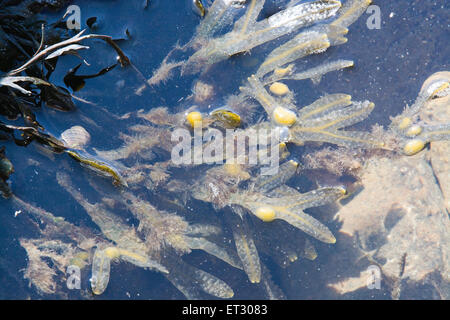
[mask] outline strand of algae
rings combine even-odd
[[[326,19],[334,15],[341,6],[340,1],[325,0],[301,4],[287,8],[263,20],[256,22],[256,18],[265,1],[261,1],[257,6],[253,0],[247,10],[247,14],[236,23],[237,27],[230,32],[221,37],[211,39],[208,44],[199,50],[190,57],[182,69],[182,73],[192,72],[204,67],[221,61],[235,54],[248,51],[255,47],[278,38],[283,35],[288,34],[298,29],[312,24],[318,21]]]
[[[212,233],[215,234],[220,231],[210,225],[201,225],[189,226],[181,217],[174,214],[163,213],[156,209],[148,202],[140,200],[130,193],[123,193],[123,199],[128,201],[130,210],[140,222],[140,229],[144,231],[147,242],[149,246],[156,245],[159,243],[163,243],[181,253],[189,253],[191,249],[197,249],[202,250],[220,259],[234,267],[241,268],[240,263],[224,249],[213,242],[205,238]]]
[[[225,214],[226,221],[231,228],[232,229],[233,237],[237,253],[242,263],[243,268],[247,275],[251,283],[259,283],[261,280],[261,265],[257,249],[243,213],[239,208],[233,208],[234,214]]]
[[[175,269],[175,265],[166,267],[151,258],[151,256],[158,256],[160,261],[165,261],[169,251],[174,249],[179,252],[184,253],[191,249],[200,248],[234,266],[240,267],[238,262],[224,250],[213,243],[201,237],[190,236],[189,233],[196,235],[213,230],[207,226],[198,226],[194,229],[187,231],[187,225],[179,216],[161,213],[148,203],[138,199],[130,193],[124,192],[122,195],[125,202],[130,203],[130,210],[140,221],[144,229],[145,242],[138,237],[134,229],[123,224],[118,217],[107,211],[101,203],[93,205],[87,202],[77,190],[72,186],[68,176],[64,174],[57,174],[58,183],[66,189],[85,209],[107,238],[116,244],[112,246],[99,246],[95,252],[92,267],[91,287],[94,294],[101,294],[106,290],[109,280],[111,261],[119,259],[129,262],[139,267],[155,269],[165,274],[168,279],[173,281],[173,276],[167,276]],[[223,281],[208,273],[187,264],[184,268],[191,270],[192,277],[185,280],[201,286],[203,291],[218,297],[227,298],[233,296],[233,291]],[[158,242],[163,242],[170,248],[161,255],[157,254],[163,249]],[[154,236],[157,231],[165,233]],[[156,245],[150,241],[157,241]]]
[[[211,185],[218,189],[217,193],[226,195],[227,202],[223,202],[222,206],[230,205],[235,214],[223,214],[232,230],[236,248],[244,269],[252,283],[259,283],[261,279],[261,269],[258,252],[246,220],[244,208],[265,222],[270,222],[278,219],[283,220],[321,241],[328,243],[334,243],[335,239],[329,229],[312,217],[303,212],[304,209],[318,206],[332,202],[341,197],[346,192],[341,188],[323,188],[302,194],[294,189],[288,187],[284,184],[297,172],[298,164],[294,161],[287,161],[279,167],[278,173],[268,176],[259,176],[253,179],[248,190],[232,189],[227,190],[225,185],[221,184],[210,177],[200,183],[201,186],[205,184]],[[194,188],[193,197],[206,201],[214,201],[214,192],[212,197],[201,188]]]
[[[312,54],[320,53],[328,49],[332,45],[336,45],[336,43],[332,43],[329,38],[328,35],[330,27],[327,25],[323,25],[300,33],[292,39],[272,51],[266,58],[257,71],[256,75],[261,78],[268,73],[284,65]]]
[[[324,74],[334,71],[354,66],[354,62],[351,60],[340,60],[342,59],[324,63],[316,67],[311,68],[301,72],[294,73],[294,65],[292,64],[285,68],[279,68],[275,69],[272,75],[268,77],[263,80],[265,86],[266,85],[282,80],[300,80],[311,79],[314,84],[318,84]]]
[[[358,131],[345,131],[340,129],[352,125],[361,121],[366,118],[374,108],[374,104],[367,101],[363,102],[351,102],[351,96],[339,94],[335,95],[330,95],[320,98],[310,105],[300,109],[296,113],[279,104],[266,90],[259,79],[254,75],[248,78],[249,87],[241,87],[242,91],[256,99],[264,108],[267,114],[273,123],[280,125],[287,125],[291,127],[289,129],[290,137],[289,141],[302,144],[307,141],[325,142],[352,147],[384,148],[384,142],[376,140],[370,133]]]
[[[243,195],[232,194],[233,198],[229,203],[244,207],[262,220],[270,221],[277,219],[284,220],[322,241],[329,242],[336,241],[329,230],[316,220],[302,212],[306,208],[327,203],[333,199],[342,195],[343,190],[338,188],[323,188],[303,194],[282,185],[292,174],[285,174],[283,170],[281,175],[263,182],[256,182],[253,189]],[[367,147],[370,138],[360,133],[337,130],[363,120],[373,108],[373,104],[367,102],[359,103],[351,103],[350,99],[343,95],[338,97],[327,96],[311,106],[295,111],[295,121],[289,126],[293,142],[308,141],[322,141],[340,144],[348,146],[362,146]],[[252,282],[260,282],[261,276],[261,266],[255,244],[250,235],[250,230],[240,232],[234,230],[234,237],[239,256],[249,277]],[[127,249],[115,246],[109,246],[96,252],[97,259],[96,270],[93,274],[100,274],[103,283],[109,276],[110,259],[119,259],[127,260],[138,265],[146,261],[143,255],[134,252]],[[253,29],[258,13],[264,1],[251,0],[248,11],[236,24],[234,30],[239,33],[242,37]],[[369,1],[348,1],[343,9],[343,13],[333,26],[342,27],[335,30],[342,30],[359,16],[361,10]],[[203,286],[209,282],[215,283],[214,278],[204,277],[204,271],[194,272],[189,271],[190,277],[198,279],[203,290],[217,296],[226,297],[231,297],[230,289],[221,284]],[[189,248],[200,248],[218,257],[224,254],[218,252],[218,246],[199,237],[189,236],[184,240]],[[303,54],[290,56],[285,51],[293,48],[286,46],[271,57],[279,57],[278,53],[285,53],[280,59],[268,60],[273,64],[269,69],[275,72],[280,66],[295,60]],[[337,37],[333,40],[334,31],[317,35],[326,45],[306,50],[305,54],[320,52],[326,47],[334,43],[343,43],[342,38]],[[424,128],[424,136],[441,138],[448,136],[448,125]],[[266,93],[260,94],[260,99],[265,101],[269,116],[276,120],[275,110],[279,107],[285,107],[276,99],[268,100]],[[122,239],[122,235],[110,230],[110,236],[116,239]],[[227,257],[229,263],[239,267],[240,262],[231,262]],[[231,4],[231,2],[216,0],[216,3]],[[99,220],[104,225],[109,225],[103,217]],[[314,256],[313,250],[309,250],[305,255]],[[218,287],[222,287],[223,294],[214,290]],[[372,145],[383,146],[376,139]],[[300,52],[304,48],[300,47],[291,52]],[[320,74],[320,70],[313,70],[311,74]],[[277,18],[289,14],[285,11]],[[100,284],[99,288],[106,287],[107,284]],[[118,225],[120,230],[124,225]],[[217,27],[223,23],[216,23]],[[154,222],[148,224],[154,226]],[[266,84],[265,80],[261,81]]]
[[[134,230],[126,225],[116,216],[111,213],[101,204],[90,204],[73,186],[68,175],[63,173],[57,173],[57,182],[84,208],[93,221],[100,229],[105,237],[117,245],[105,248],[97,248],[94,257],[92,269],[92,277],[91,286],[95,294],[101,294],[106,288],[109,281],[109,266],[112,259],[122,259],[132,263],[140,267],[150,268],[167,274],[168,269],[150,258],[148,250],[143,242],[139,239]]]
[[[62,286],[60,273],[64,274],[69,265],[76,265],[82,268],[86,265],[89,258],[89,252],[94,246],[106,244],[105,240],[92,232],[88,229],[79,227],[68,222],[62,217],[58,217],[47,211],[24,201],[17,196],[13,196],[11,200],[22,210],[28,213],[36,220],[42,222],[38,227],[41,237],[38,239],[33,239],[19,238],[20,244],[26,251],[28,258],[27,266],[23,277],[36,287],[40,293],[49,294],[55,294]],[[52,264],[47,263],[50,260]]]

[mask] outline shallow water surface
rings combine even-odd
[[[82,29],[87,27],[86,22],[89,17],[97,17],[95,28],[87,31],[112,36],[129,57],[135,68],[118,66],[103,76],[87,80],[84,88],[73,94],[89,103],[75,100],[77,110],[65,113],[46,108],[37,110],[38,120],[48,131],[56,136],[73,125],[82,125],[92,136],[89,148],[108,150],[121,147],[120,133],[128,133],[129,126],[145,122],[141,119],[118,120],[120,116],[140,110],[148,111],[159,106],[165,106],[175,113],[191,107],[191,102],[184,101],[192,93],[194,82],[200,78],[214,87],[213,105],[202,107],[213,109],[222,105],[226,96],[237,93],[244,80],[255,70],[254,65],[262,62],[263,56],[268,51],[264,45],[246,54],[240,54],[213,66],[208,73],[181,77],[178,72],[167,81],[143,90],[140,96],[135,91],[143,85],[143,77],[148,79],[174,45],[188,43],[201,19],[192,10],[188,1],[152,0],[146,9],[141,0],[125,1],[80,0],[72,2],[80,7]],[[371,100],[376,106],[368,119],[353,126],[361,130],[368,130],[376,123],[386,126],[390,123],[390,117],[399,114],[405,106],[413,103],[424,80],[435,72],[448,69],[450,52],[446,35],[448,28],[448,4],[445,0],[429,1],[398,1],[376,0],[372,2],[381,8],[381,29],[370,29],[365,25],[370,14],[364,13],[349,29],[347,43],[301,60],[298,65],[306,66],[328,59],[352,59],[356,64],[352,68],[326,74],[317,86],[309,80],[287,82],[299,106],[309,104],[324,94],[341,93],[349,94],[357,101]],[[10,179],[12,191],[19,198],[64,218],[77,226],[100,232],[83,209],[56,181],[56,172],[64,171],[70,175],[76,188],[93,204],[104,196],[96,191],[89,182],[92,178],[106,195],[119,193],[110,180],[96,175],[82,167],[65,154],[53,154],[35,143],[23,149],[10,141],[3,142],[8,157],[14,164],[15,172]],[[6,199],[0,199],[1,222],[0,227],[0,298],[7,299],[71,298],[76,299],[93,298],[89,289],[90,266],[82,270],[81,290],[66,290],[62,293],[40,295],[23,277],[27,262],[26,253],[19,243],[19,238],[35,238],[40,236],[34,225],[43,223],[29,217],[26,211]],[[334,297],[319,274],[333,255],[333,245],[314,242],[319,257],[313,261],[302,259],[286,268],[280,268],[269,255],[262,253],[260,258],[268,267],[275,282],[289,299],[320,299]],[[183,295],[160,273],[150,272],[129,263],[112,263],[111,268],[111,279],[105,292],[95,299],[184,299]],[[196,250],[182,258],[187,262],[224,280],[234,291],[236,299],[265,299],[263,290],[254,288],[244,273],[201,251]],[[102,42],[94,40],[85,43],[91,48],[80,52],[89,64],[80,67],[77,74],[92,74],[115,63],[116,53]],[[188,221],[203,221],[197,215],[203,215],[206,221],[220,219],[223,213],[214,211],[212,206],[194,200],[195,210],[183,214]],[[63,78],[67,71],[80,63],[79,57],[65,56],[60,58],[52,77],[53,83],[64,86]],[[161,209],[173,210],[156,195],[140,190],[137,194]],[[371,299],[386,299],[390,297],[388,289],[364,293],[354,298]],[[57,21],[66,11],[53,12],[48,10],[41,13],[40,18],[50,23]],[[302,190],[308,190],[314,182],[304,178],[290,182]],[[123,209],[122,217],[131,227],[140,223]],[[276,8],[276,1],[271,0],[261,15],[267,15]],[[340,229],[338,223],[331,222],[326,224],[334,234]],[[191,177],[180,177],[194,182],[196,170]],[[224,225],[225,236],[230,236],[230,230]],[[133,159],[127,159],[125,165],[134,165]],[[160,155],[156,154],[150,161],[156,161]]]

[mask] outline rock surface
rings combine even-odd
[[[392,298],[433,299],[437,298],[450,299],[450,222],[449,218],[450,198],[450,168],[449,163],[450,141],[431,142],[429,149],[411,157],[373,158],[368,161],[361,175],[361,181],[364,189],[338,211],[337,218],[342,224],[337,240],[337,253],[333,255],[330,269],[325,272],[329,285],[335,292],[337,297],[343,297],[369,290],[367,285],[373,275],[366,270],[371,264],[381,272],[381,287],[391,293]],[[448,123],[450,119],[450,95],[430,100],[422,110],[421,119],[426,122]],[[450,72],[440,72],[429,78],[424,84],[437,77],[445,77],[450,80]]]

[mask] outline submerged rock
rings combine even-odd
[[[340,210],[338,215],[343,224],[340,233],[352,237],[359,237],[361,249],[380,267],[384,277],[395,280],[400,277],[406,281],[403,291],[407,288],[417,288],[431,284],[443,298],[448,298],[448,292],[439,292],[443,285],[449,283],[450,259],[449,261],[450,223],[445,207],[443,195],[435,180],[433,169],[423,154],[412,158],[402,158],[394,160],[386,158],[371,160],[368,165],[362,177],[364,188],[354,199]],[[402,256],[407,255],[403,272],[400,267]],[[404,295],[419,298],[416,293],[406,293]],[[360,283],[365,287],[366,281]],[[341,294],[348,293],[343,290]]]
[[[400,298],[427,299],[433,298],[450,299],[450,222],[448,213],[450,189],[449,180],[450,172],[449,163],[450,145],[448,141],[432,141],[428,150],[411,157],[389,158],[374,158],[369,160],[361,175],[361,183],[365,188],[347,204],[341,208],[337,215],[342,224],[337,241],[348,244],[339,247],[335,257],[334,272],[330,269],[329,285],[339,295],[346,295],[357,291],[366,290],[370,274],[366,271],[369,262],[381,271],[382,279],[381,288],[390,290],[392,298],[396,299]],[[448,107],[449,95],[427,101],[421,111],[420,119],[425,123],[436,122],[446,123],[450,119]],[[435,74],[426,81],[421,91],[436,77],[449,77],[449,72]],[[347,273],[347,278],[337,273],[344,268],[343,264],[356,266]],[[338,276],[342,279],[335,281]]]

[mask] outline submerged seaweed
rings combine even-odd
[[[112,192],[105,191],[97,179],[89,177],[88,182],[101,200],[91,200],[88,194],[78,190],[68,174],[59,170],[56,174],[57,182],[83,209],[97,228],[80,227],[42,209],[37,208],[13,196],[13,201],[28,211],[34,219],[45,221],[45,226],[37,226],[41,238],[20,240],[30,260],[24,276],[42,293],[63,294],[61,282],[57,280],[56,273],[64,273],[68,265],[90,266],[91,290],[97,296],[105,291],[110,281],[112,262],[127,262],[139,267],[158,271],[189,299],[209,297],[230,298],[235,295],[233,288],[222,279],[185,261],[184,256],[195,250],[200,250],[223,261],[240,272],[244,271],[251,283],[259,286],[268,298],[284,298],[260,256],[265,254],[283,267],[302,257],[313,261],[318,254],[314,246],[315,239],[332,245],[337,240],[328,227],[305,210],[335,202],[346,195],[347,191],[341,184],[321,185],[301,192],[288,184],[305,171],[296,161],[287,159],[291,146],[315,143],[337,145],[340,149],[321,149],[325,155],[315,154],[309,165],[315,169],[312,163],[327,166],[318,159],[337,152],[339,157],[350,151],[369,157],[374,151],[411,155],[420,151],[429,141],[449,139],[449,124],[428,124],[417,117],[425,102],[436,96],[448,95],[449,79],[435,81],[422,90],[415,104],[394,120],[390,129],[370,132],[352,130],[351,126],[367,118],[376,105],[368,101],[353,102],[350,95],[339,93],[324,95],[308,106],[299,107],[284,80],[298,81],[310,79],[317,85],[324,74],[353,66],[353,60],[326,61],[318,66],[300,70],[298,60],[310,55],[322,53],[332,46],[345,44],[348,27],[364,12],[371,0],[348,0],[342,5],[340,1],[327,0],[282,4],[279,11],[265,18],[259,18],[265,0],[234,1],[216,0],[206,9],[201,1],[194,2],[203,18],[191,40],[183,46],[177,45],[164,59],[160,67],[136,93],[142,95],[144,88],[162,83],[179,68],[180,76],[197,73],[208,74],[212,66],[233,56],[266,46],[270,48],[252,74],[247,74],[238,92],[224,99],[225,104],[206,113],[205,108],[215,88],[200,79],[194,87],[194,95],[186,99],[179,112],[170,113],[167,107],[153,108],[147,112],[140,110],[116,120],[136,120],[127,133],[118,133],[124,144],[114,149],[93,148],[88,151],[89,133],[81,127],[74,127],[64,132],[59,139],[43,132],[37,123],[24,127],[0,124],[0,129],[9,133],[18,130],[58,153],[66,153],[91,171],[110,177],[118,188]],[[232,129],[231,141],[232,147],[242,141],[245,147],[235,153],[223,152],[207,164],[194,161],[201,154],[218,146],[214,140],[202,139],[198,148],[184,155],[186,163],[176,164],[169,158],[177,142],[171,140],[171,133],[178,127],[204,136],[214,132],[225,133]],[[30,88],[19,84],[25,82],[54,88],[45,79],[17,75],[42,58],[84,48],[79,42],[92,38],[104,39],[118,52],[122,66],[133,65],[109,37],[80,34],[38,52],[30,61],[0,79],[0,84],[27,94]],[[283,163],[269,175],[259,175],[261,165],[250,163],[247,151],[258,144],[249,138],[256,129],[272,130],[278,134],[276,143]],[[0,190],[9,196],[6,181],[12,170],[1,149],[0,160],[2,172]],[[67,75],[81,86],[85,77],[75,75],[77,67]],[[218,215],[203,212],[206,205],[211,205]],[[124,216],[131,216],[138,225],[125,221]],[[175,52],[184,57],[178,61],[171,59]],[[351,161],[345,158],[341,166],[350,166]],[[156,198],[164,207],[154,205]],[[341,174],[346,168],[339,168],[335,171]],[[52,268],[45,259],[53,261]],[[231,145],[224,144],[223,151]]]
[[[1,191],[3,197],[8,198],[10,197],[12,193],[8,184],[7,181],[12,173],[14,172],[14,168],[10,160],[6,157],[5,152],[5,148],[4,146],[0,148],[0,193]]]

